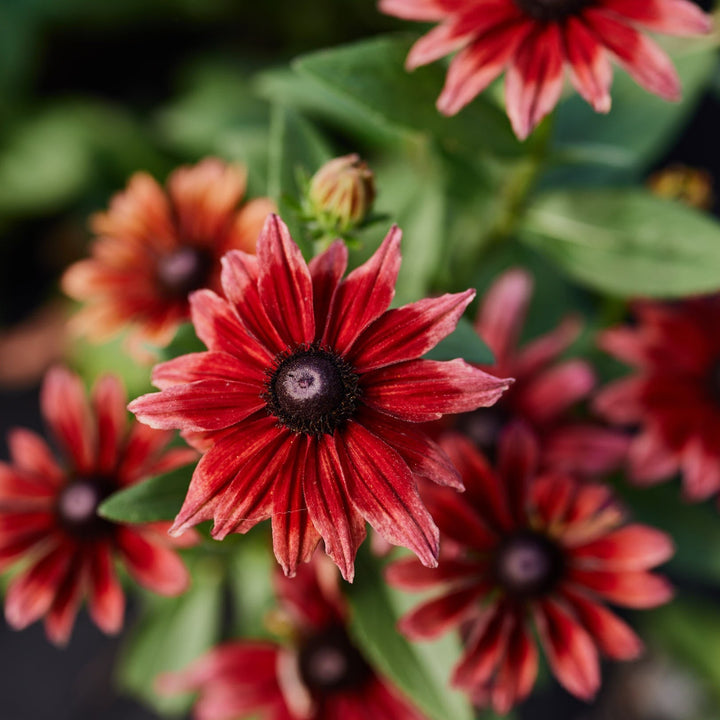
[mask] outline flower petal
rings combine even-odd
[[[311,342],[315,339],[315,323],[313,305],[313,288],[309,270],[298,247],[291,238],[287,227],[277,215],[271,214],[267,219],[258,239],[257,252],[259,267],[258,290],[268,316],[270,320],[286,344],[291,346]]]
[[[44,439],[32,431],[24,428],[15,428],[9,432],[7,440],[10,456],[15,467],[33,475],[39,483],[45,484],[50,488],[56,488],[64,477],[63,473]]]
[[[648,526],[637,524],[630,524],[584,545],[573,547],[573,557],[596,561],[602,564],[603,569],[614,570],[645,570],[665,562],[672,557],[675,548],[671,537],[665,533]]]
[[[126,410],[127,398],[124,387],[117,377],[109,375],[99,378],[93,389],[92,400],[97,422],[98,442],[97,470],[101,473],[109,474],[115,469],[127,424],[127,414]]]
[[[423,422],[440,419],[443,414],[465,412],[492,405],[509,386],[512,381],[495,377],[458,359],[449,361],[411,360],[367,373],[362,378],[363,402],[371,407],[408,422]]]
[[[313,290],[313,299],[315,318],[315,331],[317,339],[323,337],[335,293],[347,266],[348,258],[348,251],[346,245],[340,240],[336,240],[322,253],[311,260],[308,266],[312,280]]]
[[[569,580],[587,588],[616,604],[633,608],[646,608],[655,607],[669,601],[673,594],[672,585],[664,578],[652,573],[642,571],[586,570],[574,566],[569,572],[568,576]]]
[[[653,31],[673,35],[691,35],[708,33],[712,28],[712,18],[703,12],[697,4],[684,0],[602,0],[602,5],[604,9],[612,11],[617,16],[631,20]]]
[[[232,382],[244,382],[251,381],[261,387],[265,380],[263,366],[243,362],[243,358],[223,352],[214,352],[210,351],[185,354],[154,366],[152,373],[152,381],[155,386],[162,390],[173,386],[186,384],[204,380],[216,380]]]
[[[380,439],[358,423],[350,421],[341,435],[335,437],[337,452],[342,466],[348,492],[354,506],[373,528],[392,544],[407,547],[413,551],[426,566],[436,566],[439,546],[439,531],[420,499],[412,474],[400,456]]]
[[[428,298],[385,313],[363,332],[354,344],[348,356],[349,361],[358,373],[364,373],[374,369],[417,358],[423,355],[454,330],[465,309],[475,296],[474,290],[468,290],[463,293],[448,294],[435,298]]]
[[[120,584],[117,578],[109,548],[102,546],[96,549],[92,556],[92,562],[89,569],[89,590],[88,609],[94,621],[105,633],[114,634],[120,631],[123,623],[125,604],[125,598]]]

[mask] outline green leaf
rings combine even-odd
[[[547,193],[535,198],[521,224],[521,239],[550,258],[580,283],[607,293],[620,296],[676,297],[694,293],[710,292],[720,288],[720,224],[708,216],[675,202],[662,200],[644,191],[631,189],[587,190]]]
[[[193,469],[190,465],[132,486],[114,493],[101,504],[98,510],[99,514],[112,521],[130,523],[141,523],[170,520],[174,519],[181,507],[187,492]]]
[[[476,331],[471,322],[465,318],[461,318],[455,330],[434,348],[426,354],[425,358],[435,360],[449,360],[461,358],[470,363],[489,365],[494,363],[493,353]]]
[[[302,230],[292,205],[293,201],[298,202],[299,188],[297,182],[297,173],[300,168],[310,175],[334,154],[323,137],[310,122],[294,110],[282,105],[277,105],[272,108],[270,129],[268,195],[277,202],[281,215],[286,222],[295,241],[299,243],[303,242]]]
[[[310,76],[343,102],[351,104],[366,122],[384,131],[437,137],[447,150],[477,152],[484,149],[501,154],[522,154],[525,148],[514,138],[505,114],[485,97],[479,98],[453,118],[444,117],[436,110],[435,103],[444,83],[445,69],[441,64],[433,64],[408,73],[404,67],[406,57],[415,38],[402,35],[378,37],[304,56],[295,61],[293,68],[302,74]]]
[[[357,574],[355,582],[349,588],[349,599],[352,610],[351,632],[359,646],[378,669],[389,678],[433,720],[473,720],[473,711],[463,694],[450,688],[449,683],[450,672],[460,653],[458,641],[451,632],[440,640],[429,643],[410,644],[396,631],[396,623],[402,611],[403,600],[407,604],[408,596],[403,596],[390,588],[384,580],[376,559],[371,559],[365,551],[357,556]]]
[[[160,673],[181,670],[213,646],[219,640],[222,615],[222,566],[215,559],[201,556],[189,564],[193,580],[191,588],[181,596],[173,598],[148,597],[145,612],[124,645],[117,673],[118,682],[122,689],[140,698],[162,714],[182,714],[189,708],[193,698],[188,695],[162,697],[155,694],[154,685]]]

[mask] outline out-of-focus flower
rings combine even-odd
[[[245,170],[241,167],[227,164],[216,158],[208,158],[193,166],[180,167],[171,174],[165,191],[147,173],[137,173],[130,179],[127,189],[113,197],[108,211],[94,216],[91,225],[98,238],[91,247],[91,258],[75,262],[62,277],[63,291],[85,304],[73,320],[76,331],[101,341],[128,325],[132,328],[133,342],[163,347],[171,340],[179,324],[189,318],[188,293],[199,288],[219,286],[220,257],[231,248],[253,253],[257,236],[268,214],[274,210],[274,204],[267,198],[254,199],[238,207],[245,193]]]
[[[119,557],[135,579],[150,590],[169,596],[183,592],[189,581],[188,573],[172,547],[194,541],[192,536],[173,543],[166,535],[168,524],[129,526],[113,523],[98,516],[97,507],[110,493],[155,474],[163,473],[191,462],[197,455],[191,448],[165,449],[172,434],[153,430],[135,422],[128,431],[125,393],[119,381],[109,375],[97,381],[90,406],[79,378],[63,368],[49,370],[41,392],[42,413],[68,464],[58,465],[45,441],[27,429],[12,430],[8,440],[12,463],[0,463],[0,569],[24,558],[29,564],[10,582],[5,601],[5,615],[10,625],[20,630],[44,615],[48,638],[60,645],[69,639],[80,602],[86,595],[91,617],[102,630],[112,634],[121,628],[124,611],[124,596],[114,569],[114,557]]]
[[[371,717],[375,720],[423,720],[423,716],[406,702],[391,684],[377,674],[353,643],[347,632],[347,609],[338,588],[336,569],[322,556],[317,556],[312,564],[300,568],[292,581],[277,573],[277,593],[282,611],[289,619],[290,645],[267,642],[237,641],[218,646],[183,671],[163,675],[158,680],[158,689],[163,693],[198,692],[199,696],[194,708],[194,716],[199,720],[237,720],[258,715],[265,720],[357,720]]]
[[[475,327],[494,353],[495,366],[483,368],[498,375],[515,378],[515,382],[492,408],[478,410],[455,418],[455,427],[471,438],[482,451],[493,458],[501,431],[510,421],[521,420],[535,432],[541,442],[541,465],[576,474],[587,475],[603,474],[617,468],[624,460],[628,443],[628,437],[619,431],[603,427],[599,423],[578,419],[574,413],[575,406],[589,395],[595,385],[595,375],[589,363],[581,359],[559,360],[559,356],[572,344],[580,330],[579,319],[569,316],[553,331],[521,346],[519,342],[533,288],[532,277],[525,270],[513,269],[502,274],[492,285],[482,300]]]
[[[459,50],[450,65],[445,86],[438,100],[438,109],[448,116],[457,113],[506,70],[505,95],[508,114],[518,138],[524,139],[544,116],[554,108],[560,98],[566,67],[577,91],[599,112],[608,112],[611,104],[612,61],[618,62],[643,88],[668,100],[679,100],[680,83],[671,61],[662,49],[642,33],[641,29],[673,35],[691,35],[709,32],[711,19],[688,0],[380,0],[380,10],[405,19],[441,23],[414,45],[407,59],[407,69],[413,69]]]
[[[682,202],[688,206],[703,210],[709,210],[714,203],[712,177],[707,171],[682,165],[673,165],[656,172],[649,177],[647,183],[650,190],[655,194],[661,197]]]
[[[364,161],[355,153],[330,160],[321,167],[310,180],[307,193],[308,215],[326,235],[334,236],[343,235],[360,225],[370,212],[375,198],[375,187],[373,174]]]
[[[400,230],[394,227],[371,259],[341,280],[347,264],[347,247],[339,241],[307,265],[279,217],[272,215],[258,238],[257,257],[234,250],[223,258],[222,281],[225,299],[206,289],[193,294],[191,302],[195,330],[210,351],[180,357],[155,367],[152,382],[163,391],[136,399],[129,407],[142,421],[159,428],[180,428],[199,449],[208,449],[195,471],[186,500],[170,532],[178,532],[213,517],[213,537],[221,539],[231,532],[245,532],[260,521],[272,517],[273,551],[287,574],[294,573],[299,562],[309,560],[320,538],[348,581],[353,577],[355,552],[365,536],[365,520],[389,542],[411,548],[429,567],[437,564],[438,530],[416,492],[418,476],[459,488],[458,475],[440,448],[416,424],[493,403],[510,384],[458,360],[442,362],[418,359],[453,330],[474,291],[424,300],[388,311],[400,263]]]
[[[631,478],[639,484],[655,484],[682,470],[686,499],[696,501],[704,499],[720,490],[720,340],[717,329],[720,318],[720,295],[671,303],[639,302],[633,307],[638,324],[606,330],[600,338],[601,347],[616,357],[636,367],[638,373],[612,383],[603,389],[596,399],[596,408],[610,420],[622,425],[639,426],[639,433],[633,438],[628,454]]]
[[[635,659],[643,647],[634,632],[603,604],[605,600],[627,607],[641,608],[659,605],[671,597],[671,589],[665,579],[647,571],[670,557],[673,547],[668,535],[639,524],[626,524],[606,485],[575,482],[570,476],[550,473],[536,476],[538,449],[532,435],[519,424],[504,431],[496,470],[492,469],[468,441],[460,436],[444,438],[443,445],[461,474],[466,490],[464,494],[451,493],[427,485],[423,495],[441,530],[443,552],[438,569],[428,570],[409,557],[388,567],[388,579],[393,585],[409,590],[437,589],[441,593],[401,618],[400,629],[413,640],[434,637],[456,626],[463,629],[465,651],[453,674],[452,683],[468,692],[479,705],[490,704],[502,714],[531,692],[537,673],[538,656],[535,638],[536,632],[552,671],[566,689],[584,699],[592,698],[600,684],[599,651],[614,659]]]

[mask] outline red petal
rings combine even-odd
[[[674,35],[691,35],[707,33],[712,30],[712,18],[704,13],[695,3],[684,0],[602,0],[602,6],[606,9],[614,12],[616,16],[629,19],[640,24],[653,31]]]
[[[313,299],[315,318],[315,329],[316,337],[320,338],[324,336],[325,327],[336,290],[346,269],[348,260],[348,251],[346,245],[340,240],[336,240],[322,253],[311,260],[308,266],[312,280],[313,288]]]
[[[82,383],[79,377],[65,368],[55,367],[47,372],[41,391],[40,400],[43,415],[77,471],[84,473],[92,472],[95,465],[95,430],[93,420]]]
[[[112,634],[119,632],[122,626],[125,606],[125,600],[123,592],[114,570],[112,557],[109,548],[100,545],[92,555],[92,561],[89,571],[89,593],[88,606],[90,614],[95,622],[105,633]]]
[[[216,497],[223,493],[243,465],[258,454],[265,457],[269,447],[273,451],[278,450],[288,433],[277,428],[275,419],[264,415],[260,415],[248,420],[220,439],[201,459],[194,473],[183,505],[170,531],[174,535],[180,535],[187,529],[200,522],[213,517],[215,511],[213,502]],[[222,496],[217,499],[222,503]]]
[[[408,557],[391,563],[386,569],[385,576],[389,584],[406,591],[416,591],[429,589],[455,582],[466,582],[479,579],[486,570],[486,566],[475,561],[446,558],[441,558],[437,568],[428,568],[419,563],[416,558]]]
[[[356,720],[364,720],[368,719],[377,720],[426,720],[425,716],[421,714],[398,695],[398,689],[387,684],[379,677],[375,677],[362,692],[358,700],[347,698],[356,707],[359,713]],[[341,718],[345,720],[351,720],[350,714],[344,713],[334,714],[330,712],[327,718]]]
[[[401,237],[401,230],[394,225],[377,251],[362,265],[351,272],[348,276],[337,288],[325,331],[322,341],[341,354],[345,354],[356,339],[368,325],[382,315],[387,309],[395,293],[395,284],[401,261],[399,246]]]
[[[706,446],[700,438],[694,438],[685,448],[682,455],[681,467],[683,472],[683,495],[688,501],[693,502],[704,500],[717,492],[720,488],[720,462],[718,456],[718,451],[714,444],[714,437],[711,446]]]
[[[441,485],[463,490],[463,485],[457,470],[444,450],[424,433],[414,426],[409,427],[381,413],[372,411],[368,408],[361,408],[357,416],[359,422],[382,438],[402,456],[414,474]]]
[[[449,14],[460,11],[466,7],[467,0],[380,0],[379,9],[384,13],[405,19],[427,21],[441,21]]]
[[[614,423],[623,424],[632,424],[637,422],[644,416],[644,408],[642,400],[642,393],[646,383],[639,377],[627,377],[613,382],[606,386],[599,392],[594,401],[594,409],[601,415]]]
[[[366,536],[365,522],[349,500],[340,462],[336,455],[333,445],[321,438],[317,440],[313,438],[308,442],[304,468],[303,487],[310,517],[317,530],[323,538],[326,552],[336,564],[347,582],[352,582],[354,577],[354,562],[357,550]]]
[[[636,571],[585,570],[573,566],[568,575],[570,580],[593,591],[612,602],[623,606],[635,608],[648,608],[657,606],[669,601],[673,595],[672,585],[664,578],[650,572]]]
[[[259,263],[258,290],[270,321],[286,344],[291,346],[304,343],[311,343],[315,338],[315,327],[312,282],[308,268],[297,245],[293,241],[286,226],[276,214],[270,214],[257,241],[257,255]]]
[[[643,645],[640,639],[629,626],[614,614],[601,605],[594,602],[579,593],[567,590],[563,593],[571,606],[575,615],[591,635],[603,653],[616,660],[631,660],[636,658],[643,652]]]
[[[205,380],[220,380],[232,382],[239,381],[252,381],[261,386],[265,380],[264,369],[269,365],[249,364],[242,358],[223,352],[214,352],[210,351],[186,354],[159,364],[153,368],[152,377],[153,384],[161,390],[174,386]]]
[[[211,351],[226,352],[245,362],[250,366],[263,367],[273,360],[274,354],[247,331],[228,302],[209,290],[199,290],[190,295],[190,306],[193,323],[197,335]],[[232,257],[229,253],[227,264],[232,262]]]
[[[436,566],[439,546],[439,532],[419,497],[412,474],[400,456],[381,440],[358,423],[349,421],[341,436],[335,438],[336,448],[341,462],[349,496],[359,513],[389,542],[410,548],[426,566]]]
[[[518,137],[524,140],[545,115],[553,109],[559,100],[563,84],[563,62],[562,43],[558,23],[549,23],[541,25],[535,23],[536,27],[531,37],[526,38],[518,50],[507,72],[505,91],[507,110],[514,130]]]
[[[633,524],[624,527],[584,545],[572,549],[573,558],[583,558],[601,563],[604,569],[613,570],[646,570],[667,561],[674,553],[674,545],[670,536],[665,533],[648,526]]]
[[[595,111],[605,113],[609,112],[611,105],[610,87],[612,80],[612,68],[606,52],[602,46],[579,18],[571,15],[567,17],[563,31],[564,48],[567,59],[571,69],[571,77],[573,84],[578,91],[592,106]]]
[[[48,639],[53,643],[60,646],[67,644],[70,637],[78,610],[84,588],[87,564],[87,557],[80,555],[72,564],[56,591],[52,604],[45,618],[45,626]]]
[[[491,587],[490,583],[483,584],[476,583],[468,587],[463,587],[445,594],[433,600],[424,603],[401,618],[398,624],[398,630],[412,640],[433,639],[441,635],[453,627],[460,624],[473,610],[477,610],[480,598],[486,594]]]
[[[628,73],[645,89],[667,100],[676,101],[680,100],[680,82],[671,60],[657,44],[628,25],[617,20],[603,10],[589,8],[582,15],[600,40],[615,56]]]
[[[565,317],[555,329],[526,344],[518,353],[512,372],[517,376],[528,376],[537,372],[543,367],[555,359],[569,347],[578,336],[582,328],[580,320],[576,316]]]
[[[473,289],[463,293],[447,294],[437,298],[428,298],[401,308],[390,310],[377,319],[356,341],[348,357],[356,372],[360,373],[419,357],[427,352],[454,330],[465,309],[475,296]]]
[[[569,476],[548,474],[537,478],[530,489],[533,507],[542,519],[544,527],[550,527],[564,520],[576,490],[576,484]]]
[[[130,485],[151,474],[150,470],[153,466],[157,457],[173,438],[173,433],[169,431],[162,431],[151,428],[138,422],[133,422],[129,434],[116,475],[122,486]]]
[[[282,482],[276,484],[272,505],[272,533],[274,554],[288,578],[294,576],[299,564],[309,562],[318,544],[320,537],[309,517],[308,506],[309,502],[303,494],[303,475],[300,464],[305,458],[306,448],[304,442],[295,442],[282,464],[291,470],[285,476]]]
[[[625,432],[592,425],[572,424],[557,428],[544,438],[542,454],[545,464],[562,472],[568,472],[585,476],[607,474],[619,468],[625,462],[631,438]]]
[[[55,489],[64,476],[45,440],[32,431],[22,428],[15,428],[9,432],[7,442],[12,462],[18,469],[23,470],[36,476],[38,481]]]
[[[450,361],[413,360],[370,372],[362,376],[363,401],[368,405],[388,414],[410,422],[424,422],[440,419],[443,414],[466,412],[494,404],[500,396],[509,386],[512,381],[497,378],[458,359]]]
[[[491,695],[494,711],[501,715],[507,714],[516,703],[521,701],[529,695],[536,680],[538,668],[538,653],[536,644],[529,636],[524,624],[517,622],[514,627],[508,642],[507,651],[498,671],[492,688]]]
[[[579,625],[556,603],[548,600],[541,603],[535,612],[535,620],[548,661],[553,672],[561,684],[571,693],[585,700],[593,698],[600,686],[600,669],[596,648],[589,634]]]
[[[526,507],[530,485],[537,471],[539,456],[539,448],[537,440],[527,427],[518,423],[514,423],[503,430],[499,441],[498,456],[498,474],[505,487],[511,510],[516,521],[522,524],[525,517]]]
[[[120,526],[117,532],[117,541],[120,552],[127,566],[130,573],[138,583],[158,594],[172,596],[181,594],[188,588],[190,581],[190,576],[181,559],[174,551],[160,545],[149,542],[139,532],[126,527]]]
[[[127,423],[127,415],[126,411],[127,397],[123,386],[116,376],[104,376],[98,380],[93,389],[92,399],[97,421],[98,437],[98,451],[97,468],[99,472],[109,474],[116,468],[120,446],[123,441]]]
[[[516,268],[504,272],[491,286],[483,297],[475,325],[477,331],[494,353],[496,366],[502,367],[506,365],[515,353],[521,331],[525,321],[527,310],[533,289],[532,276],[524,270]]]
[[[630,475],[633,482],[642,485],[650,485],[668,478],[677,472],[681,460],[667,448],[662,438],[658,432],[651,428],[644,431],[632,440],[628,455],[630,467]]]
[[[231,381],[217,380],[202,380],[187,384],[170,386],[158,393],[144,395],[131,402],[128,408],[137,416],[140,421],[157,429],[169,429],[178,428],[182,430],[197,431],[219,430],[236,424],[265,407],[266,403],[261,397],[264,388],[256,381],[235,380]]]
[[[222,266],[221,277],[224,292],[244,327],[258,341],[268,349],[268,353],[273,356],[286,349],[286,343],[280,336],[277,329],[268,316],[258,290],[259,274],[259,265],[256,257],[240,251],[230,251],[224,255],[221,261]]]

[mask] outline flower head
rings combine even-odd
[[[158,678],[158,690],[167,693],[197,691],[200,695],[193,711],[197,720],[232,720],[258,716],[266,720],[333,720],[371,716],[379,720],[424,720],[419,712],[412,708],[387,681],[378,675],[349,637],[347,630],[347,609],[338,589],[336,569],[323,556],[317,556],[312,564],[299,569],[296,577],[291,580],[278,575],[276,588],[281,610],[289,619],[290,643],[286,645],[270,642],[234,641],[218,646],[183,671],[167,674]]]
[[[641,29],[673,35],[690,35],[709,32],[711,21],[694,3],[686,0],[380,0],[380,10],[406,19],[441,23],[414,45],[407,59],[409,70],[427,64],[458,50],[450,65],[445,86],[438,100],[438,109],[446,115],[456,114],[506,69],[505,95],[508,114],[517,135],[523,140],[544,116],[552,110],[560,98],[566,67],[574,87],[599,112],[608,112],[611,104],[612,60],[620,64],[644,88],[668,100],[678,100],[680,91],[679,81],[671,61],[661,48],[641,33]]]
[[[440,593],[402,618],[399,629],[413,639],[432,638],[455,626],[463,628],[465,651],[453,674],[453,683],[471,694],[479,705],[491,704],[502,714],[530,693],[536,677],[538,660],[535,631],[554,675],[573,694],[589,700],[600,685],[598,650],[614,659],[632,659],[641,652],[641,643],[633,631],[603,604],[603,599],[630,608],[652,607],[668,600],[672,591],[664,579],[647,571],[672,555],[672,542],[666,534],[642,525],[624,523],[623,514],[603,484],[580,484],[567,475],[556,474],[536,475],[538,449],[532,435],[519,424],[504,431],[497,466],[493,470],[468,441],[460,436],[444,438],[443,446],[460,471],[467,490],[463,495],[428,486],[423,496],[440,526],[444,553],[436,570],[421,567],[414,559],[399,560],[387,569],[390,583],[409,590],[434,589]]]
[[[225,299],[206,289],[190,298],[195,329],[210,351],[180,357],[155,367],[152,381],[163,391],[138,398],[129,407],[142,421],[159,428],[179,428],[206,453],[198,465],[183,506],[173,525],[174,533],[213,517],[213,537],[221,539],[231,532],[243,532],[271,516],[275,555],[290,575],[300,562],[308,560],[320,539],[347,579],[352,579],[356,550],[365,537],[365,520],[390,542],[411,548],[427,566],[437,563],[437,529],[418,496],[416,481],[419,476],[458,488],[458,477],[442,450],[419,429],[417,423],[494,403],[509,384],[461,361],[437,362],[419,358],[452,331],[474,292],[446,295],[388,311],[400,262],[400,230],[393,228],[373,257],[342,280],[347,261],[347,247],[338,241],[307,265],[279,217],[270,215],[259,238],[256,257],[236,250],[223,257],[222,283]]]
[[[596,399],[596,409],[612,421],[622,425],[639,426],[639,431],[633,439],[628,454],[631,478],[640,484],[652,484],[668,478],[679,471],[683,472],[685,496],[690,500],[702,500],[720,490],[720,451],[717,440],[720,429],[720,343],[717,332],[720,315],[720,295],[664,304],[649,302],[636,303],[635,308],[636,325],[609,329],[601,336],[601,346],[616,357],[636,367],[638,371],[629,377],[613,382],[601,391]]]
[[[99,379],[92,392],[92,405],[88,403],[79,378],[63,368],[54,368],[46,375],[41,394],[42,412],[58,445],[64,452],[66,464],[61,467],[44,441],[30,430],[16,429],[8,436],[12,463],[0,463],[0,565],[2,569],[23,558],[29,564],[10,582],[4,606],[8,624],[20,630],[44,615],[48,637],[57,644],[68,641],[81,600],[86,596],[91,617],[108,634],[120,630],[124,612],[124,596],[114,568],[113,559],[119,558],[139,583],[160,594],[175,595],[184,592],[190,577],[174,549],[166,534],[167,524],[128,526],[113,523],[99,516],[96,509],[107,496],[118,489],[191,462],[197,454],[189,448],[165,449],[172,436],[134,422],[128,430],[123,387],[112,375]]]
[[[245,172],[241,167],[229,165],[215,158],[208,158],[193,166],[180,167],[171,174],[165,191],[147,173],[136,173],[130,180],[127,188],[112,199],[109,210],[92,218],[92,229],[99,236],[92,246],[92,257],[77,262],[68,269],[62,279],[63,289],[69,296],[86,303],[74,320],[77,330],[100,340],[128,325],[132,326],[135,340],[162,347],[171,340],[179,324],[189,318],[188,294],[195,289],[219,286],[219,258],[233,247],[253,253],[257,236],[267,215],[275,209],[273,203],[267,198],[254,199],[238,207],[245,190]]]
[[[590,363],[576,358],[561,361],[560,356],[576,340],[581,328],[578,318],[568,316],[552,331],[524,344],[519,343],[532,294],[533,282],[531,274],[517,268],[506,271],[490,287],[481,302],[475,326],[477,331],[494,353],[495,364],[485,369],[502,376],[515,377],[515,382],[493,407],[458,416],[455,420],[456,428],[471,438],[476,445],[490,457],[494,456],[501,431],[510,423],[520,420],[537,435],[541,445],[541,465],[580,475],[599,475],[616,469],[625,459],[628,441],[624,433],[578,417],[576,411],[578,403],[587,398],[595,386],[596,378]]]

